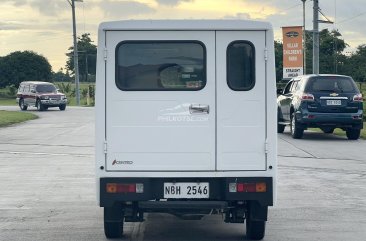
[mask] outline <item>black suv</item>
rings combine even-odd
[[[290,80],[284,90],[278,89],[277,92],[278,96],[277,100],[278,110],[278,133],[282,133],[286,125],[290,125],[291,133],[294,138],[298,139],[302,138],[304,130],[310,127],[319,128],[325,133],[332,133],[336,127],[345,130],[348,139],[353,140],[359,139],[360,131],[363,127],[363,100],[362,95],[351,77],[339,75],[304,75]]]

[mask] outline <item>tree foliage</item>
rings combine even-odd
[[[89,33],[84,33],[80,38],[79,36],[77,42],[78,54],[78,58],[79,72],[82,81],[86,81],[95,80],[95,76],[96,70],[96,59],[97,49],[96,45],[94,45]],[[69,57],[66,63],[66,69],[70,71],[74,75],[74,48],[73,46],[68,49],[70,51],[65,54]],[[90,79],[90,74],[92,76]]]
[[[55,82],[70,82],[74,79],[69,75],[69,73],[67,70],[66,73],[64,73],[62,67],[59,71],[51,73],[53,74],[52,79]]]
[[[279,42],[280,41],[276,41],[274,42],[275,48],[275,60],[276,76],[276,80],[278,81],[282,79],[283,75],[283,43]]]
[[[0,58],[0,87],[4,87],[12,85],[17,87],[21,81],[50,81],[52,76],[52,70],[51,66],[46,58],[32,51],[16,51],[4,57]]]
[[[338,68],[339,60],[345,58],[343,53],[344,49],[348,46],[343,39],[339,38],[342,36],[338,31],[334,30],[330,31],[327,29],[323,29],[319,34],[319,40],[320,44],[319,51],[319,73],[324,74],[334,74],[339,73]],[[306,42],[307,50],[306,54],[307,62],[307,69],[306,73],[312,73],[313,71],[312,67],[313,55],[313,36],[312,32],[306,32]]]
[[[353,77],[355,81],[360,82],[366,82],[366,44],[361,44],[363,45],[358,46],[356,52],[354,53],[350,56],[345,56],[345,58],[342,62],[342,72],[347,75],[349,75]]]

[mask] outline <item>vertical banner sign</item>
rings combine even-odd
[[[283,35],[283,79],[289,79],[303,74],[303,59],[302,36],[302,26],[295,26],[291,27],[282,27]]]

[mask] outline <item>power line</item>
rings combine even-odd
[[[297,4],[285,9],[278,13],[283,13],[289,10],[299,6],[303,4],[302,3],[298,3],[300,4]]]
[[[344,23],[354,19],[358,17],[366,14],[366,10],[365,12],[363,12],[359,14],[349,18],[347,18],[337,23],[338,24]]]

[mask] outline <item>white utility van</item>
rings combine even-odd
[[[273,30],[270,24],[265,22],[233,20],[162,20],[158,21],[122,21],[102,23],[99,28],[97,68],[96,117],[96,170],[99,206],[104,207],[104,224],[105,234],[109,239],[122,236],[124,222],[144,222],[144,213],[160,212],[172,214],[185,219],[196,219],[205,215],[224,214],[224,221],[231,223],[246,223],[246,236],[251,239],[263,239],[268,209],[275,201],[277,164],[276,157],[276,97]]]

